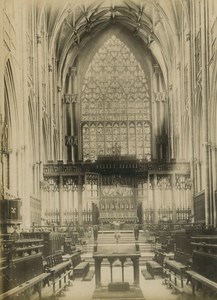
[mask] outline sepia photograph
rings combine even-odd
[[[217,40],[217,0],[0,0],[0,280],[0,300],[217,300]]]

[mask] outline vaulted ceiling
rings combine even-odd
[[[189,26],[188,22],[189,16],[189,1],[185,0],[125,0],[106,0],[102,1],[72,0],[67,1],[65,0],[59,1],[55,0],[51,1],[47,0],[41,11],[47,11],[47,27],[50,40],[49,47],[51,56],[55,56],[58,61],[58,66],[60,73],[67,63],[67,57],[71,52],[75,58],[79,52],[79,49],[83,48],[90,39],[92,39],[104,29],[114,24],[121,26],[126,28],[132,36],[137,37],[143,41],[144,45],[148,47],[159,64],[165,77],[172,64],[175,49],[179,49],[181,32],[181,28],[183,28],[183,19],[186,22],[185,27]]]

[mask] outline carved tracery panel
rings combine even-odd
[[[83,160],[94,160],[100,155],[111,155],[114,148],[120,148],[120,155],[133,155],[140,159],[145,158],[151,160],[151,114],[150,99],[148,83],[145,73],[141,66],[129,48],[120,40],[115,36],[112,37],[106,41],[95,55],[86,72],[82,88],[81,97],[82,143],[83,141]]]

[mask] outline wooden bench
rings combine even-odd
[[[61,295],[65,294],[64,293],[64,289],[65,291],[67,287],[71,285],[70,279],[71,275],[71,271],[69,270],[67,271],[66,271],[59,277],[54,281],[53,282],[53,294],[54,296],[62,294]]]
[[[175,293],[183,293],[184,289],[178,285],[177,286],[177,281],[175,278],[175,282],[171,281],[168,283],[169,287],[173,288],[172,289],[172,291],[175,295]]]
[[[183,252],[184,251],[176,250],[174,257],[174,260],[181,263],[181,264],[185,265],[189,265],[192,260],[191,254]]]
[[[184,289],[180,286],[179,287],[177,277],[176,275],[171,273],[169,270],[164,268],[164,277],[163,284],[167,285],[168,288],[172,288],[173,293],[183,293]]]
[[[50,268],[60,263],[62,263],[63,259],[62,258],[62,254],[60,253],[52,255],[51,255],[47,257],[46,256],[46,260],[45,258],[46,262],[45,266],[49,268]]]
[[[51,268],[48,268],[49,272],[52,272],[57,273],[61,271],[64,271],[66,267],[67,268],[70,268],[71,266],[71,262],[69,261],[64,261],[66,262],[61,262],[61,263],[56,265]]]
[[[155,261],[147,261],[146,264],[147,270],[152,276],[153,278],[156,275],[163,275],[163,268],[160,264]]]
[[[181,282],[181,288],[183,288],[183,282],[186,275],[186,270],[188,270],[188,266],[182,264],[178,262],[171,260],[166,260],[165,263],[165,269],[166,269],[172,274],[170,275],[174,275],[175,281],[176,286],[177,284],[177,278],[179,278]]]
[[[67,286],[71,285],[71,281],[70,281],[72,269],[71,266],[71,261],[67,261],[60,263],[51,268],[48,268],[48,271],[52,280],[53,290],[53,296],[55,297],[60,294],[63,294],[65,289],[67,288]]]
[[[162,284],[167,285],[168,285],[171,280],[171,272],[165,268],[163,268],[163,275],[164,279]]]
[[[155,250],[155,254],[154,261],[158,262],[162,267],[163,265],[164,264],[166,259],[174,259],[174,253],[167,253],[157,250]]]
[[[43,283],[47,277],[51,274],[45,273],[43,273],[25,282],[16,287],[11,289],[4,293],[0,295],[0,299],[8,299],[12,300],[13,298],[17,299],[18,296],[23,295],[23,299],[32,299],[32,295],[31,293],[32,289],[36,290],[37,291],[39,295],[39,299],[42,299],[41,294],[41,290],[43,286]]]
[[[73,272],[73,276],[76,277],[85,277],[89,270],[89,263],[87,262],[83,262],[79,263],[74,269]]]
[[[191,278],[192,286],[192,295],[195,296],[195,292],[196,284],[199,283],[201,284],[202,288],[202,292],[205,293],[205,291],[204,287],[206,287],[211,291],[214,293],[215,297],[217,297],[217,283],[205,277],[194,271],[186,271],[187,275]]]
[[[74,269],[80,262],[81,264],[81,252],[80,250],[76,250],[74,253],[65,255],[62,256],[63,260],[63,261],[70,260],[71,260],[71,262]]]

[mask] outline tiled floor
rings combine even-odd
[[[172,294],[170,289],[167,289],[162,283],[163,279],[149,280],[145,280],[140,271],[140,286],[143,292],[144,296],[146,300],[179,300],[181,296]],[[73,300],[71,299],[80,300],[91,300],[95,287],[95,276],[90,282],[78,280],[73,281],[73,286],[70,287],[68,291],[65,292],[64,300]],[[101,280],[103,285],[107,285],[110,281],[110,270],[109,266],[103,266],[101,270],[102,277]],[[132,284],[133,282],[133,271],[132,266],[127,266],[125,269],[125,280]],[[121,270],[120,266],[116,265],[113,269],[113,281],[121,281]]]

